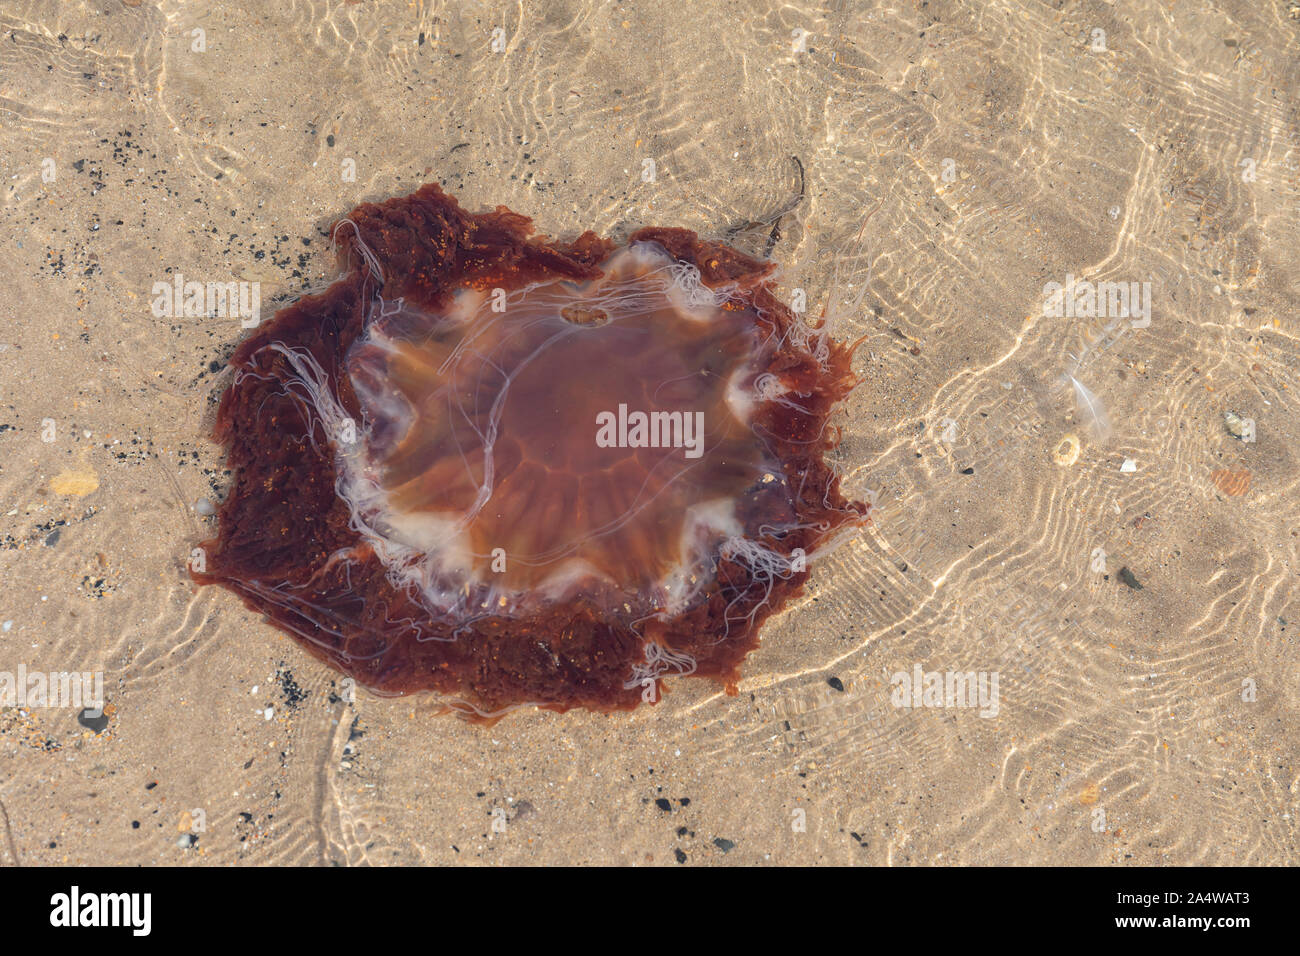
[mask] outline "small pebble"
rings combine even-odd
[[[201,516],[206,517],[212,516],[215,512],[215,508],[213,504],[207,497],[196,500],[193,506],[195,512]]]
[[[1053,453],[1053,457],[1058,465],[1067,466],[1073,465],[1080,455],[1081,447],[1080,441],[1076,435],[1072,433],[1063,436]]]
[[[84,708],[78,715],[77,720],[80,725],[93,731],[98,735],[108,726],[109,718],[101,709]]]
[[[1122,464],[1120,470],[1123,473],[1131,473],[1136,472],[1137,468],[1134,460],[1126,458]]]
[[[1239,439],[1243,439],[1246,433],[1246,419],[1234,411],[1228,410],[1223,413],[1225,426],[1228,432]]]

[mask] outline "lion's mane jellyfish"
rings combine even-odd
[[[220,403],[214,438],[227,446],[234,480],[196,580],[223,585],[330,664],[381,694],[433,690],[471,718],[491,719],[519,704],[612,711],[659,699],[665,675],[699,673],[732,684],[762,622],[801,590],[810,560],[865,521],[867,505],[845,499],[824,455],[838,440],[828,417],[856,382],[849,369],[852,350],[792,313],[769,289],[773,266],[679,228],[642,228],[621,246],[588,232],[569,243],[534,237],[529,219],[504,208],[474,216],[434,184],[408,197],[360,207],[334,227],[346,273],[324,293],[301,298],[259,329],[231,357],[236,376]]]

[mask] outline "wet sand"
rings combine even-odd
[[[329,3],[205,5],[11,2],[0,11],[0,218],[7,250],[0,276],[0,672],[102,672],[106,721],[64,707],[0,706],[0,860],[30,864],[1258,864],[1296,864],[1300,680],[1297,294],[1300,5],[1293,2],[1011,4],[527,4],[523,6]],[[675,680],[662,703],[617,716],[520,710],[488,729],[437,714],[428,698],[340,697],[339,677],[220,589],[194,589],[185,562],[214,526],[195,502],[221,500],[230,479],[209,431],[242,329],[238,315],[155,316],[155,282],[257,282],[264,315],[337,276],[326,227],[358,203],[404,194],[435,180],[474,211],[504,203],[550,234],[624,236],[645,225],[685,226],[782,263],[781,292],[835,318],[864,380],[840,416],[845,493],[876,502],[871,529],[815,565],[804,599],[768,623],[733,697],[706,680]],[[918,667],[922,675],[976,674],[987,699],[897,706]],[[1055,308],[1050,289],[1071,281],[1100,285],[1100,309]],[[1136,315],[1114,311],[1120,285],[1135,289]]]

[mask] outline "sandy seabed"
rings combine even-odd
[[[215,4],[49,1],[0,6],[0,289],[0,672],[102,674],[105,715],[29,702],[0,707],[0,860],[29,864],[627,863],[632,864],[1296,864],[1300,790],[1300,532],[1297,301],[1300,296],[1300,5],[1290,0],[1186,3],[803,3]],[[627,235],[646,225],[683,226],[780,263],[779,295],[838,316],[863,381],[839,416],[845,494],[875,503],[871,528],[815,565],[803,598],[767,624],[732,697],[709,680],[676,679],[660,704],[616,716],[519,710],[489,729],[437,714],[433,700],[346,694],[338,676],[219,588],[195,589],[185,568],[231,478],[209,433],[242,329],[239,315],[155,315],[155,282],[256,282],[265,315],[337,276],[327,226],[358,203],[404,194],[438,181],[469,210],[508,205],[551,235]],[[917,675],[974,674],[985,701],[898,698]],[[1050,289],[1100,287],[1099,308],[1056,307]],[[1121,283],[1140,314],[1114,313]]]

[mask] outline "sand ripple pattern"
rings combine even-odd
[[[1300,213],[1300,22],[1288,0],[1194,5],[1018,2],[632,5],[612,2],[364,4],[318,0],[245,4],[10,2],[0,14],[0,226],[13,241],[0,271],[0,572],[6,580],[0,669],[102,670],[112,713],[98,736],[63,709],[0,709],[0,741],[13,769],[0,784],[4,861],[362,864],[476,862],[764,862],[1189,864],[1297,862],[1300,713],[1300,331]],[[861,346],[837,456],[849,491],[875,501],[872,527],[816,563],[806,597],[769,626],[733,697],[706,683],[680,680],[660,706],[617,718],[519,712],[489,731],[433,717],[431,702],[358,695],[222,593],[192,593],[184,567],[208,527],[193,502],[222,495],[228,478],[206,434],[241,325],[232,316],[156,317],[149,308],[154,281],[260,281],[264,312],[333,278],[324,226],[356,202],[399,194],[436,178],[471,208],[507,203],[555,234],[681,224],[781,262],[780,286]],[[1068,279],[1149,285],[1151,321],[1051,315],[1044,287]],[[997,674],[997,708],[895,706],[895,676],[921,671]],[[1230,432],[1225,412],[1254,423],[1250,441]]]

